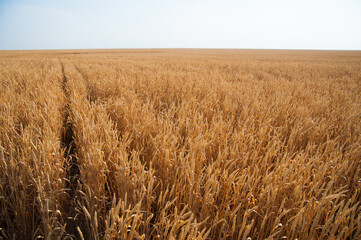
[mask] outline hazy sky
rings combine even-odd
[[[97,0],[0,0],[0,49],[52,49],[85,48],[270,48],[293,49],[340,49],[361,50],[361,0],[237,0],[133,0]]]

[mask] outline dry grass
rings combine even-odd
[[[204,239],[358,239],[361,235],[361,52],[235,50],[156,50],[37,51],[0,52],[0,182],[0,238],[9,239]]]

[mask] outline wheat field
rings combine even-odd
[[[361,51],[223,50],[141,49],[131,50],[0,51],[0,239],[289,239],[361,239]]]

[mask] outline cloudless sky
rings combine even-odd
[[[207,0],[97,0],[0,0],[0,50],[13,49],[68,49],[91,48],[259,48],[282,49],[334,49],[361,50],[361,0]]]

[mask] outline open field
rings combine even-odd
[[[0,51],[0,238],[10,239],[240,239],[361,239],[361,52],[341,51],[214,50],[153,50],[74,50],[52,51]]]

